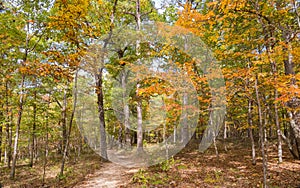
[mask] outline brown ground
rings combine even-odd
[[[86,176],[85,180],[79,183],[74,187],[77,188],[85,188],[96,187],[94,188],[101,187],[123,187],[130,182],[131,177],[133,176],[136,171],[137,173],[137,169],[131,168],[126,168],[110,162],[106,162],[108,163],[104,163],[102,168],[94,173],[95,174],[90,174]]]
[[[35,168],[30,168],[26,166],[19,166],[17,170],[17,179],[14,181],[8,179],[9,170],[4,167],[0,167],[0,182],[7,187],[90,187],[185,187],[240,187],[244,188],[251,187],[262,187],[262,172],[261,157],[257,157],[257,165],[253,166],[251,162],[249,145],[240,143],[250,143],[247,141],[243,140],[234,140],[226,143],[227,151],[223,150],[225,145],[222,141],[218,146],[220,154],[219,159],[215,156],[214,149],[209,149],[204,154],[197,151],[197,143],[190,143],[188,147],[174,157],[174,161],[169,164],[165,163],[148,168],[139,169],[133,168],[129,169],[109,162],[101,162],[101,158],[94,154],[87,155],[76,162],[68,162],[65,176],[61,179],[56,177],[59,171],[59,162],[50,164],[47,169],[47,174],[45,183],[43,184],[41,179],[42,175],[42,170],[39,163]],[[269,183],[272,188],[280,187],[285,188],[293,188],[300,187],[300,161],[293,160],[288,151],[284,151],[284,162],[278,165],[276,159],[276,146],[270,144],[268,160],[269,160]],[[257,155],[260,156],[258,148]]]
[[[134,179],[128,187],[135,187],[145,185],[148,187],[180,187],[184,188],[191,187],[239,187],[243,188],[254,187],[262,187],[262,160],[260,156],[260,150],[257,149],[257,154],[258,156],[256,165],[252,165],[251,160],[251,151],[250,146],[238,143],[250,143],[244,140],[227,143],[227,151],[224,150],[226,144],[218,144],[219,152],[220,152],[219,159],[216,157],[214,149],[209,149],[203,155],[196,150],[198,144],[194,143],[190,143],[188,147],[182,152],[175,156],[175,163],[169,171],[162,171],[159,165],[144,170],[143,173],[146,178],[142,178],[138,177]],[[284,188],[300,188],[300,161],[292,159],[288,151],[284,151],[283,164],[277,164],[276,155],[276,146],[270,144],[269,149],[269,154],[268,158],[269,162],[268,166],[269,172],[269,185],[273,188],[277,187]]]

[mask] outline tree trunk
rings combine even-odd
[[[294,112],[290,111],[288,113],[290,120],[290,124],[294,132],[295,137],[296,139],[300,139],[300,111],[298,110],[294,110]],[[299,107],[300,105],[300,101],[299,99],[295,99],[291,101],[298,100],[292,103],[296,104],[294,103],[299,103]],[[290,100],[289,102],[291,102]]]
[[[47,108],[46,113],[46,128],[45,126],[46,130],[45,146],[44,152],[44,156],[43,171],[43,175],[42,182],[45,183],[46,171],[47,164],[48,154],[48,143],[49,137],[48,130],[49,124],[48,126],[49,122],[49,118],[48,120],[49,116],[48,111],[50,104],[50,99],[49,99]]]
[[[2,124],[3,126],[2,122],[4,122],[3,111],[1,111],[0,114],[0,121],[1,119],[0,128],[0,164],[2,160],[2,139],[3,132],[3,128]],[[1,109],[4,109],[4,105],[3,104]]]
[[[32,167],[33,167],[34,156],[35,152],[35,142],[36,138],[35,134],[36,130],[36,114],[37,110],[36,99],[36,91],[34,91],[34,96],[33,113],[33,123],[31,137],[30,155],[30,159],[29,166]]]
[[[184,93],[183,96],[183,102],[182,107],[183,105],[182,114],[182,125],[181,123],[182,127],[181,132],[182,133],[181,142],[185,144],[189,143],[188,142],[189,134],[189,130],[187,117],[187,113],[188,97],[186,93]],[[212,124],[211,126],[213,126]]]
[[[268,109],[266,109],[263,113],[263,117],[264,121],[263,126],[264,136],[264,140],[265,144],[266,144],[268,140],[267,135],[267,131],[268,119],[267,115],[268,113]],[[268,108],[267,105],[266,108]]]
[[[138,118],[137,131],[137,151],[138,153],[143,152],[143,135],[142,118],[142,102],[143,101],[139,100],[137,102],[137,114]]]
[[[187,94],[185,91],[183,94],[183,102],[182,107],[183,105],[182,114],[183,114],[182,117],[182,128],[181,132],[182,134],[182,138],[181,136],[182,140],[181,141],[185,144],[187,144],[189,135],[189,132],[187,112],[188,98]],[[188,42],[186,37],[185,36],[184,46],[184,50],[188,51]]]
[[[279,119],[278,110],[277,103],[275,102],[274,106],[275,112],[275,121],[277,132],[278,154],[278,162],[281,163],[283,162],[282,155],[282,138],[280,126]],[[277,100],[278,96],[278,92],[276,88],[275,90],[275,101]]]
[[[143,136],[142,111],[142,98],[138,96],[138,92],[140,85],[138,82],[137,87],[137,94],[136,92],[137,98],[137,152],[139,153],[143,152]],[[137,27],[136,30],[139,31],[141,30],[141,17],[140,4],[140,0],[136,0],[136,13],[135,15]],[[136,54],[137,56],[140,55],[140,42],[141,41],[137,40],[136,45]],[[139,60],[138,61],[139,63]]]
[[[260,100],[258,88],[258,76],[256,76],[255,83],[255,89],[257,101],[258,108],[259,120],[259,133],[261,145],[261,149],[263,164],[263,184],[264,186],[262,187],[266,188],[268,187],[267,178],[268,171],[267,166],[267,160],[265,152],[264,134],[263,120],[262,113],[261,105]]]
[[[252,101],[250,100],[248,100],[248,117],[249,135],[251,140],[251,144],[252,158],[252,164],[255,165],[256,165],[256,158],[255,143],[253,135],[253,130],[252,126],[253,128],[252,112]]]
[[[214,130],[212,130],[213,141],[215,152],[217,159],[219,159],[219,154],[216,141],[216,135]]]
[[[100,154],[102,158],[106,160],[108,159],[107,152],[106,134],[105,125],[104,103],[104,98],[102,85],[103,81],[104,58],[104,51],[100,60],[102,65],[100,69],[99,67],[96,73],[95,72],[96,88],[97,99],[98,111],[98,116],[100,123],[99,122],[100,134]],[[113,33],[113,28],[115,16],[118,0],[115,0],[112,13],[110,18],[111,22],[110,29],[108,37],[105,41],[103,46],[103,50],[106,50],[109,40],[110,40]]]
[[[177,129],[176,124],[174,124],[173,129],[174,129],[173,134],[173,142],[176,143],[177,139],[176,140],[177,136]]]
[[[7,167],[10,168],[11,166],[12,154],[11,156],[12,139],[11,126],[12,128],[13,116],[12,111],[9,107],[10,105],[9,101],[9,97],[8,88],[9,88],[8,84],[9,84],[7,80],[5,85],[6,95],[6,148],[5,157],[7,160]]]
[[[224,129],[223,136],[224,142],[227,138],[227,125],[226,120],[224,124]]]
[[[278,110],[277,102],[276,102],[278,98],[278,91],[276,87],[275,86],[274,95],[274,101],[275,101],[274,105],[275,117],[275,121],[277,136],[278,154],[278,163],[282,163],[282,137],[280,127],[279,117]],[[276,62],[272,60],[270,54],[270,50],[268,50],[268,54],[271,62],[271,65],[272,71],[274,75],[275,82],[277,82],[277,66]]]
[[[105,121],[104,112],[103,93],[102,82],[103,82],[102,78],[103,74],[103,68],[99,68],[98,72],[96,76],[96,91],[97,97],[98,111],[98,115],[100,122],[100,154],[104,159],[108,159],[107,154],[107,145],[106,140]]]
[[[227,117],[225,116],[224,126],[223,139],[224,149],[226,153],[228,151],[226,142],[227,136],[227,120],[226,122]]]
[[[130,128],[130,124],[129,120],[130,114],[129,107],[126,95],[126,94],[127,76],[128,72],[124,67],[121,80],[122,84],[123,94],[123,104],[124,104],[123,108],[124,118],[125,136],[125,143],[126,149],[130,149],[131,147],[131,143]]]
[[[20,130],[21,122],[23,111],[24,97],[25,93],[24,92],[25,76],[23,75],[22,74],[21,86],[21,90],[19,102],[18,109],[18,117],[17,122],[15,135],[14,146],[12,162],[11,170],[10,174],[10,178],[13,179],[15,178],[15,171],[17,158],[18,150],[18,142]]]
[[[299,111],[300,104],[300,100],[298,97],[293,97],[289,102],[288,100],[287,105],[291,110],[287,111],[290,119],[290,124],[294,132],[295,137],[298,142],[300,142],[300,109]],[[295,66],[293,60],[293,56],[291,53],[292,49],[290,42],[287,42],[288,50],[287,48],[288,53],[287,58],[288,59],[284,60],[285,72],[286,75],[295,75]],[[292,87],[298,87],[296,81],[297,80],[293,77],[292,76],[291,83]]]
[[[70,139],[70,137],[72,129],[73,121],[75,113],[77,101],[77,85],[78,71],[76,71],[75,78],[74,86],[73,90],[73,94],[74,98],[72,111],[69,123],[68,132],[67,130],[66,144],[64,150],[62,161],[61,165],[60,176],[63,176],[64,169],[66,157],[67,157],[68,150]]]
[[[67,93],[66,88],[64,88],[64,92],[63,103],[61,114],[62,118],[61,120],[62,126],[62,134],[61,149],[61,153],[62,155],[66,144],[67,138],[67,124],[66,126],[67,122]]]
[[[119,142],[118,148],[121,149],[123,148],[123,142],[122,144],[123,140],[122,131],[122,126],[120,126],[118,134],[118,144]],[[131,146],[131,143],[130,144]]]

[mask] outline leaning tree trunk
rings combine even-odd
[[[259,123],[259,133],[261,145],[261,150],[263,162],[263,182],[264,188],[266,188],[268,187],[267,180],[267,175],[268,171],[267,166],[267,159],[265,151],[264,134],[263,120],[262,113],[261,105],[260,100],[258,88],[258,76],[256,76],[255,83],[255,88],[257,103],[258,107]]]
[[[25,96],[25,75],[23,74],[21,74],[21,79],[20,92],[19,96],[20,96],[18,108],[17,120],[15,136],[14,145],[14,147],[12,159],[12,163],[10,175],[10,178],[13,179],[15,178],[15,171],[17,159],[18,149],[18,145],[20,130],[21,123],[23,112],[23,106],[25,102],[24,98]],[[29,39],[28,34],[27,32],[26,41],[26,45],[25,52],[22,64],[20,65],[23,67],[25,67],[25,63],[27,60],[29,51],[28,47],[29,43]],[[29,24],[27,24],[27,31],[29,31]]]
[[[251,142],[252,165],[256,165],[256,157],[255,142],[253,134],[253,119],[252,112],[253,114],[252,109],[253,101],[250,99],[248,99],[248,124],[249,128],[248,129]],[[247,78],[246,83],[247,88],[250,88],[250,83],[249,78]],[[251,67],[251,63],[248,64],[248,69],[252,68]]]
[[[110,20],[111,22],[110,29],[108,37],[104,41],[103,50],[101,56],[100,62],[100,66],[95,73],[96,87],[97,102],[98,112],[98,116],[100,123],[99,122],[100,136],[100,154],[102,158],[106,160],[108,159],[107,152],[106,134],[105,127],[105,122],[104,103],[104,97],[102,83],[103,85],[103,74],[105,53],[104,52],[107,48],[108,43],[110,40],[112,36],[116,10],[118,2],[118,0],[115,0]]]
[[[278,157],[278,162],[281,163],[282,163],[282,138],[280,126],[278,110],[278,106],[276,102],[278,98],[278,92],[277,88],[275,88],[274,93],[274,99],[275,103],[274,104],[275,118],[275,122],[277,133]],[[272,60],[269,54],[270,53],[268,49],[268,54],[270,58],[272,70],[274,74],[275,83],[276,81],[277,83],[277,66],[276,62]]]
[[[13,179],[15,178],[15,171],[17,158],[18,150],[18,145],[20,129],[22,116],[23,112],[24,98],[24,91],[25,77],[26,76],[22,75],[21,86],[21,90],[19,102],[18,109],[18,117],[16,127],[15,137],[14,144],[13,155],[12,159],[12,163],[10,175],[10,178]]]
[[[77,84],[78,70],[75,75],[74,91],[73,93],[74,99],[73,103],[73,107],[69,123],[69,127],[67,132],[66,143],[66,144],[64,148],[62,162],[61,164],[60,175],[62,178],[64,170],[65,162],[67,156],[71,133],[73,121],[75,113],[77,101]]]

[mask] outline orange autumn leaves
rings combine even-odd
[[[272,96],[274,89],[277,89],[280,95],[276,102],[284,103],[296,96],[299,96],[300,91],[296,85],[290,83],[292,79],[299,83],[299,76],[298,72],[299,66],[299,40],[294,33],[297,26],[294,21],[296,17],[291,10],[290,1],[264,1],[254,5],[250,1],[244,0],[240,1],[234,0],[228,0],[224,1],[217,1],[205,3],[202,8],[196,10],[192,8],[191,4],[187,3],[176,24],[186,28],[203,39],[206,43],[212,47],[215,55],[223,64],[223,73],[226,79],[228,90],[228,99],[240,92],[251,93],[253,92],[248,90],[252,88],[255,75],[259,75],[260,87],[265,89],[267,94]],[[285,70],[284,63],[288,58],[289,53],[295,65],[296,75],[286,75]],[[271,64],[276,62],[276,73],[272,68]],[[291,25],[286,29],[284,24]],[[249,87],[245,86],[249,83]]]

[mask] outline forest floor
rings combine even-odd
[[[259,147],[257,150],[257,165],[251,165],[251,147],[245,143],[249,143],[249,140],[239,140],[231,141],[227,141],[218,143],[219,153],[219,158],[216,157],[215,152],[213,148],[209,149],[203,153],[197,151],[197,142],[191,142],[185,149],[168,161],[148,168],[126,168],[110,162],[102,162],[100,157],[95,154],[87,154],[76,160],[71,160],[67,163],[64,177],[58,178],[59,168],[59,161],[48,164],[45,183],[42,183],[42,162],[31,168],[25,165],[18,166],[17,170],[16,179],[13,181],[8,178],[9,171],[6,167],[0,166],[0,183],[6,187],[106,187],[202,187],[241,187],[245,188],[252,187],[262,187],[262,166]],[[300,187],[300,161],[294,160],[291,156],[288,151],[284,151],[283,164],[277,164],[276,151],[276,145],[270,143],[268,156],[269,184],[271,188],[296,188]]]

